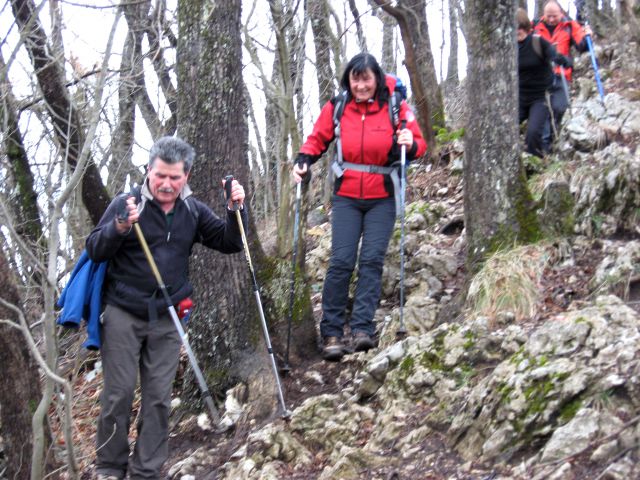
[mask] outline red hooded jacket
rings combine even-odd
[[[533,31],[553,45],[559,54],[569,57],[571,47],[573,44],[580,53],[586,51],[588,47],[585,38],[585,34],[581,25],[577,22],[573,20],[565,18],[554,28],[552,34],[544,21],[544,16],[538,22],[534,24]],[[568,81],[572,81],[572,68],[564,68],[565,76]],[[560,75],[561,71],[560,67],[556,66],[554,70],[556,74]]]
[[[344,109],[341,119],[341,138],[344,162],[387,166],[399,159],[400,149],[393,141],[394,130],[390,120],[388,101],[381,104],[378,100],[359,103],[350,98]],[[341,196],[362,199],[375,199],[393,196],[393,185],[388,175],[362,172],[347,169],[342,177],[336,179],[334,191]],[[326,150],[335,137],[333,120],[334,104],[332,100],[324,105],[311,133],[300,150],[300,157],[309,164],[314,163]],[[406,127],[413,132],[413,144],[406,154],[407,161],[424,155],[427,147],[414,114],[406,102],[402,101],[400,107],[400,121],[406,120]],[[390,92],[395,88],[395,79],[388,75],[385,81]]]

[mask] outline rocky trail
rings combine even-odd
[[[348,355],[339,363],[322,362],[317,351],[295,364],[283,381],[285,397],[293,413],[287,422],[276,415],[260,422],[246,419],[246,385],[228,391],[226,409],[234,428],[216,434],[201,417],[177,412],[172,416],[171,453],[165,468],[166,478],[186,480],[203,479],[383,479],[601,479],[618,480],[640,478],[640,161],[640,98],[632,80],[640,70],[633,44],[599,51],[608,92],[604,106],[599,102],[586,55],[577,60],[574,100],[555,153],[543,161],[525,158],[530,186],[546,236],[544,241],[497,254],[466,284],[461,141],[452,140],[438,165],[417,164],[410,169],[407,216],[405,305],[404,316],[410,336],[398,342],[395,337],[398,321],[399,235],[393,236],[383,274],[383,298],[376,315],[380,345],[369,352]],[[64,360],[90,366],[75,382],[77,434],[87,480],[92,476],[93,421],[98,411],[99,372],[94,367],[96,356]],[[308,232],[307,281],[321,286],[331,246],[328,222],[310,226]],[[320,316],[318,293],[313,298],[315,315]]]

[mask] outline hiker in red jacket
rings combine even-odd
[[[533,33],[539,35],[554,46],[558,54],[565,56],[570,58],[570,50],[573,45],[579,53],[588,50],[586,36],[592,34],[592,30],[588,25],[582,26],[577,22],[568,18],[559,3],[554,0],[550,0],[545,3],[543,11],[543,17],[534,23]],[[569,100],[565,92],[561,76],[563,72],[568,84],[572,79],[572,67],[561,68],[558,64],[554,69],[554,78],[550,93],[550,99],[553,116],[551,119],[554,124],[549,123],[545,130],[545,143],[551,144],[555,134],[561,123],[562,118],[569,105]]]
[[[385,254],[395,224],[396,206],[394,195],[399,190],[397,168],[402,144],[406,146],[406,160],[418,158],[426,152],[427,146],[413,112],[404,100],[394,102],[396,81],[392,76],[386,76],[373,56],[367,53],[360,53],[351,59],[345,69],[340,82],[342,93],[324,105],[311,133],[300,150],[293,167],[293,176],[298,183],[314,162],[323,154],[335,138],[342,149],[332,167],[336,177],[332,202],[332,252],[323,290],[323,315],[320,328],[324,343],[323,356],[326,360],[339,361],[345,353],[343,339],[350,280],[355,267],[359,243],[362,238],[358,265],[358,278],[350,323],[354,351],[366,351],[374,346],[375,327],[373,319],[381,293],[381,279]],[[396,102],[398,122],[395,126],[392,119]]]

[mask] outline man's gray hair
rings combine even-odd
[[[192,168],[195,156],[195,150],[191,145],[179,138],[171,136],[164,136],[156,141],[151,148],[149,155],[149,167],[153,167],[153,163],[157,157],[167,163],[172,164],[184,162],[184,171],[187,175]]]

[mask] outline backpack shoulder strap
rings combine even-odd
[[[392,126],[394,130],[394,136],[396,130],[400,123],[400,106],[403,99],[403,95],[400,91],[394,90],[389,96],[389,106],[388,110],[389,110],[390,121]]]
[[[195,220],[197,226],[199,219],[199,210],[196,204],[195,203],[195,199],[190,196],[185,199],[184,203],[185,203],[187,208]]]
[[[536,54],[540,59],[544,60],[544,56],[542,50],[541,38],[540,35],[534,34],[532,36],[532,46]]]
[[[343,90],[331,100],[331,101],[334,106],[333,118],[334,126],[338,126],[344,111],[344,109],[348,99],[348,92],[345,90]]]

